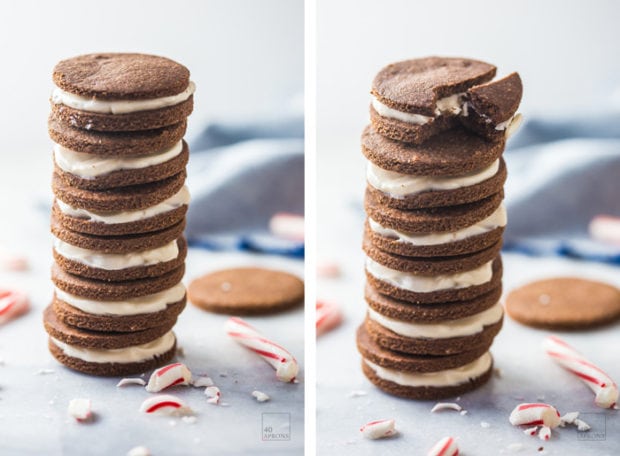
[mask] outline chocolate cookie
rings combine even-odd
[[[234,268],[210,273],[193,280],[188,287],[188,296],[191,303],[207,311],[236,315],[259,315],[284,310],[303,303],[304,295],[304,283],[296,276],[285,272],[260,268]]]
[[[154,152],[168,149],[181,140],[186,132],[187,122],[184,120],[179,123],[155,129],[133,132],[101,132],[76,128],[62,122],[52,112],[48,121],[48,132],[51,139],[56,143],[73,151],[94,154],[107,157],[136,156],[152,154]]]
[[[152,294],[171,288],[182,280],[185,270],[184,265],[161,276],[153,278],[112,282],[83,278],[66,272],[60,268],[56,263],[52,267],[52,280],[58,288],[68,293],[81,297],[99,300],[119,301]]]
[[[436,207],[441,207],[458,205],[470,203],[484,199],[494,194],[501,192],[507,177],[507,172],[504,160],[500,158],[499,168],[496,174],[489,178],[476,184],[448,190],[429,190],[403,196],[396,196],[382,191],[374,187],[369,183],[367,187],[367,192],[372,193],[374,198],[379,204],[384,205],[398,209],[409,210]]]
[[[433,233],[453,232],[474,225],[488,217],[500,206],[504,196],[502,191],[482,200],[457,206],[427,208],[407,211],[382,205],[375,197],[376,194],[366,191],[364,203],[367,215],[384,227],[407,233],[418,233],[422,234]]]
[[[620,290],[612,285],[596,281],[572,277],[560,277],[545,279],[529,283],[510,292],[506,299],[506,310],[509,316],[515,320],[529,326],[550,329],[583,329],[611,323],[620,319]]]
[[[53,253],[54,259],[57,265],[68,273],[82,277],[105,281],[122,281],[158,277],[178,268],[184,263],[187,253],[187,243],[184,237],[180,237],[177,241],[178,254],[175,258],[157,263],[120,269],[106,269],[86,264],[74,259],[67,258],[53,249]]]
[[[91,178],[82,177],[63,170],[54,160],[54,175],[61,179],[66,186],[88,190],[106,190],[115,188],[132,186],[159,181],[183,173],[189,159],[189,149],[187,143],[183,142],[182,152],[165,162],[141,168],[133,169],[123,169],[114,171]]]
[[[88,130],[103,131],[126,131],[149,130],[175,124],[181,122],[193,111],[193,86],[189,79],[189,71],[183,66],[169,59],[144,54],[102,53],[79,56],[59,62],[54,69],[53,79],[58,89],[53,92],[51,101],[53,115],[67,125]]]
[[[428,276],[432,276],[446,274],[452,274],[475,269],[493,260],[499,254],[501,247],[501,241],[496,242],[495,244],[482,250],[476,251],[465,255],[451,256],[409,257],[383,251],[372,243],[371,239],[367,236],[364,236],[363,243],[363,250],[369,258],[384,266],[395,270]]]
[[[395,299],[417,304],[430,304],[445,303],[471,300],[483,295],[500,286],[502,275],[502,268],[501,257],[498,256],[492,263],[492,275],[490,281],[461,288],[449,288],[426,292],[418,292],[398,287],[391,283],[376,277],[369,272],[367,265],[366,272],[366,277],[369,283],[382,294],[389,296]]]
[[[185,297],[181,300],[167,305],[166,309],[157,312],[127,315],[102,315],[89,313],[68,304],[61,300],[55,295],[52,303],[52,307],[57,319],[66,325],[86,330],[105,332],[128,332],[143,331],[152,328],[165,326],[171,321],[176,321],[177,317],[185,307],[186,301]]]
[[[65,203],[75,208],[84,209],[95,212],[104,212],[133,211],[154,206],[164,201],[179,192],[184,185],[186,174],[185,169],[182,172],[162,180],[155,182],[98,191],[82,189],[67,185],[55,172],[52,181],[52,189],[56,197]]]

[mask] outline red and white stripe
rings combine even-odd
[[[543,343],[543,347],[548,356],[558,363],[565,369],[572,373],[588,386],[595,394],[595,402],[597,406],[604,408],[615,408],[618,402],[619,390],[617,385],[605,372],[585,358],[571,346],[561,339],[555,336],[548,336]]]
[[[191,408],[185,404],[182,400],[175,396],[171,395],[157,395],[146,399],[141,405],[140,410],[142,412],[150,414],[183,415],[191,414],[192,412]]]
[[[188,385],[191,383],[192,375],[188,368],[183,363],[175,363],[163,367],[154,371],[152,374],[146,387],[146,391],[151,392],[158,392],[175,385]]]
[[[509,420],[512,425],[545,426],[552,428],[555,428],[560,425],[560,414],[556,408],[548,404],[542,403],[521,403],[511,413]]]
[[[325,333],[341,324],[343,318],[340,309],[335,303],[320,300],[316,302],[316,335],[319,336]]]
[[[226,322],[225,327],[227,334],[237,342],[259,355],[275,369],[278,380],[285,382],[293,382],[298,374],[299,367],[297,361],[290,352],[281,346],[261,335],[256,329],[240,318],[236,317],[232,317]]]
[[[277,213],[270,218],[269,227],[271,232],[279,237],[296,241],[303,241],[305,233],[304,224],[304,217],[299,215],[281,212],[283,213]]]
[[[210,403],[215,404],[219,404],[221,397],[221,393],[220,389],[216,386],[208,386],[210,387],[206,387],[204,394],[208,397],[207,402]]]
[[[431,448],[427,454],[429,456],[457,456],[459,453],[459,449],[454,438],[452,437],[445,437],[440,440]]]
[[[0,289],[0,325],[5,323],[29,311],[30,307],[30,302],[27,295],[21,291],[5,289]]]
[[[324,259],[318,259],[317,262],[317,276],[320,278],[338,278],[341,274],[341,270],[339,264],[333,261],[328,260]]]
[[[377,420],[369,422],[364,425],[359,429],[363,436],[369,439],[377,439],[384,438],[392,436],[396,434],[395,425],[395,419],[386,419],[384,420]]]

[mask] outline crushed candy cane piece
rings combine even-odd
[[[175,396],[171,395],[160,395],[156,396],[150,397],[143,401],[140,407],[139,411],[146,413],[173,415],[189,415],[193,413],[192,409],[183,402],[182,400]]]
[[[84,422],[89,420],[92,416],[91,407],[91,402],[89,399],[79,398],[75,398],[70,401],[68,407],[68,414],[80,422]]]
[[[0,288],[0,325],[5,323],[26,313],[30,310],[30,302],[27,295],[21,291],[5,289]]]
[[[435,444],[428,452],[428,456],[458,456],[459,452],[459,449],[454,438],[450,437],[444,437]]]
[[[481,421],[480,424],[481,427],[484,428],[490,428],[491,426],[491,424],[490,423],[485,421]]]
[[[524,433],[527,435],[532,435],[530,436],[536,435],[536,434],[538,430],[538,426],[533,426],[533,427],[525,429],[523,432]]]
[[[189,424],[195,424],[197,421],[197,417],[192,415],[193,416],[183,416],[181,419],[184,423]]]
[[[254,328],[242,319],[236,317],[232,317],[227,321],[225,326],[228,335],[238,343],[253,351],[259,355],[275,369],[278,380],[285,382],[292,382],[296,379],[299,369],[298,363],[290,352],[274,342],[264,337]]]
[[[591,429],[591,426],[587,424],[587,423],[580,419],[576,419],[575,418],[574,423],[577,427],[579,431],[587,431]]]
[[[467,415],[468,411],[466,410],[462,410],[458,413],[462,416],[463,416]]]
[[[592,238],[599,241],[611,244],[620,244],[620,218],[607,215],[598,215],[591,220],[589,226],[589,233]]]
[[[151,392],[158,392],[169,387],[177,385],[189,385],[191,380],[191,373],[185,365],[181,363],[174,363],[155,370],[152,374],[146,387],[146,391]]]
[[[55,373],[56,372],[52,369],[47,369],[43,368],[41,369],[40,369],[34,374],[39,375],[47,375]]]
[[[282,212],[272,216],[269,222],[269,230],[275,235],[282,238],[297,241],[304,241],[304,216]]]
[[[221,396],[221,394],[220,389],[216,386],[210,386],[205,389],[205,394],[209,399],[206,401],[213,404],[218,404],[220,400]]]
[[[323,259],[317,261],[317,276],[323,278],[335,278],[340,277],[341,273],[340,266],[335,262]]]
[[[205,387],[214,386],[214,384],[213,380],[209,377],[205,376],[200,376],[202,377],[193,378],[191,384],[195,387]]]
[[[449,410],[459,411],[459,413],[462,409],[462,408],[459,404],[455,403],[442,403],[440,402],[435,404],[431,410],[431,414],[438,411]]]
[[[348,397],[352,397],[353,398],[366,396],[368,394],[366,391],[360,390],[354,390],[349,393]]]
[[[29,269],[29,264],[27,258],[23,256],[2,252],[0,252],[0,270],[6,271],[19,272],[25,271]]]
[[[146,385],[146,383],[144,379],[140,378],[124,378],[120,380],[116,386],[119,387],[123,387],[129,385],[138,385],[142,386]]]
[[[318,300],[316,303],[316,335],[319,336],[335,328],[341,324],[343,318],[342,313],[337,305],[334,303]]]
[[[377,420],[369,422],[364,425],[360,428],[360,431],[365,438],[372,439],[378,439],[383,438],[390,437],[396,434],[395,423],[395,419],[388,419],[384,420]]]
[[[127,454],[127,456],[151,456],[151,452],[150,451],[147,447],[143,446],[139,446],[132,448]]]
[[[564,415],[560,417],[560,426],[563,427],[567,424],[573,424],[576,419],[578,418],[579,414],[579,412],[569,412]]]
[[[605,372],[585,358],[577,351],[563,340],[555,336],[548,336],[543,343],[543,347],[548,356],[558,363],[565,369],[572,373],[588,386],[595,394],[595,401],[596,405],[602,408],[614,408],[618,400],[620,393],[617,385]]]
[[[255,397],[258,402],[265,402],[270,400],[270,397],[266,394],[260,391],[256,390],[251,393],[253,397]]]
[[[551,435],[551,428],[547,426],[542,426],[538,434],[539,439],[544,440],[549,440],[549,439]]]
[[[518,405],[511,413],[509,420],[512,425],[549,426],[547,427],[554,428],[560,425],[560,413],[551,405],[543,403],[524,403]]]

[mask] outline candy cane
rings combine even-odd
[[[221,393],[220,389],[216,386],[210,386],[205,388],[204,394],[208,397],[207,402],[210,403],[218,405],[221,398]]]
[[[338,307],[333,303],[322,301],[316,301],[316,335],[318,336],[338,326],[342,321],[342,314]]]
[[[543,345],[544,350],[550,357],[564,368],[575,375],[591,389],[595,394],[595,402],[597,406],[604,408],[615,408],[618,401],[619,393],[617,384],[603,371],[598,367],[589,361],[573,348],[561,339],[554,336],[549,336],[544,340]]]
[[[360,432],[364,435],[363,436],[369,439],[377,439],[384,438],[392,436],[396,434],[395,425],[395,419],[387,419],[385,420],[378,420],[367,423],[360,428]]]
[[[341,270],[339,265],[335,262],[328,260],[323,259],[319,259],[317,262],[317,276],[321,278],[338,278],[341,274]]]
[[[513,425],[544,426],[555,428],[560,425],[560,413],[551,405],[543,403],[521,403],[512,412],[509,418],[510,423]]]
[[[192,412],[191,408],[185,404],[182,400],[175,396],[171,395],[160,395],[148,398],[141,404],[140,411],[142,412],[152,414],[150,413],[173,415],[180,415],[191,414]]]
[[[88,399],[77,398],[70,400],[68,408],[68,414],[80,422],[84,422],[89,420],[92,416],[91,407],[91,401]]]
[[[459,452],[459,449],[453,437],[444,437],[433,446],[428,452],[428,456],[458,456]]]
[[[149,392],[159,392],[166,388],[176,385],[189,385],[191,381],[191,373],[185,365],[181,363],[174,363],[158,369],[153,372],[145,389]]]
[[[228,335],[240,344],[251,350],[259,355],[275,369],[278,380],[285,382],[293,382],[298,372],[298,363],[291,353],[279,345],[265,338],[254,328],[242,319],[236,317],[232,317],[226,322],[225,327]]]
[[[542,426],[538,435],[538,437],[542,440],[549,440],[551,435],[551,431],[550,427],[546,426]]]
[[[12,319],[26,313],[30,308],[30,303],[26,294],[20,291],[4,289],[0,289],[0,324],[3,324]]]
[[[145,386],[146,382],[141,378],[124,378],[120,380],[116,386],[119,387],[123,387],[129,385],[136,385]]]

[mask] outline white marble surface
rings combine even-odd
[[[434,401],[411,401],[392,397],[376,389],[362,374],[355,344],[355,330],[364,318],[365,308],[363,297],[363,256],[360,248],[362,228],[361,197],[364,186],[364,166],[354,139],[338,145],[331,143],[319,144],[318,174],[322,176],[318,191],[319,223],[319,257],[337,260],[344,270],[340,279],[319,279],[319,298],[336,301],[344,308],[345,320],[341,327],[319,338],[317,345],[317,453],[323,455],[425,454],[439,438],[450,435],[457,438],[462,455],[526,454],[569,455],[617,455],[620,447],[620,411],[597,409],[590,390],[574,377],[546,358],[540,347],[541,341],[549,332],[525,327],[507,319],[492,348],[496,366],[502,374],[477,391],[453,399],[469,412],[464,416],[452,411],[430,414]],[[605,280],[620,286],[620,269],[593,263],[571,261],[558,258],[531,258],[513,254],[504,256],[504,290],[509,290],[518,285],[540,277],[567,274]],[[550,402],[562,412],[580,411],[593,430],[580,436],[574,426],[554,431],[551,440],[546,442],[526,435],[507,421],[510,413],[519,402]],[[620,323],[598,330],[559,334],[606,370],[616,381],[620,381]],[[386,440],[372,441],[362,438],[358,428],[369,420],[395,418],[399,436]],[[353,391],[364,391],[364,396],[350,397]],[[603,436],[604,440],[579,440]],[[490,427],[481,427],[482,421],[490,423]],[[515,443],[521,450],[509,449]]]
[[[138,412],[139,406],[149,394],[140,386],[116,387],[119,378],[98,378],[76,373],[57,363],[47,351],[47,336],[41,323],[41,313],[53,294],[49,271],[52,259],[47,214],[44,206],[50,197],[48,155],[44,153],[41,159],[42,166],[31,167],[26,161],[15,160],[0,168],[0,211],[3,215],[0,225],[0,249],[26,255],[32,267],[28,272],[0,272],[0,286],[21,288],[29,293],[33,307],[29,314],[0,327],[0,419],[0,455],[125,455],[133,446],[144,445],[155,455],[258,454],[302,454],[304,441],[303,414],[304,391],[303,308],[299,308],[279,315],[246,319],[267,335],[291,351],[302,366],[299,384],[285,384],[276,380],[274,370],[261,359],[238,345],[226,336],[223,325],[227,317],[208,313],[189,305],[180,317],[175,330],[186,357],[180,359],[196,374],[209,374],[221,390],[223,406],[208,405],[202,388],[176,387],[169,391],[185,400],[196,412],[197,422],[189,425],[178,418],[151,416]],[[236,265],[261,265],[290,271],[301,276],[304,264],[297,260],[240,253],[216,253],[190,249],[185,282],[208,271]],[[262,413],[290,413],[290,441],[262,442]],[[67,407],[71,398],[91,398],[96,419],[91,424],[79,424],[67,415]],[[270,402],[259,403],[250,395],[255,388],[271,396]],[[43,369],[51,369],[49,374],[38,373]]]

